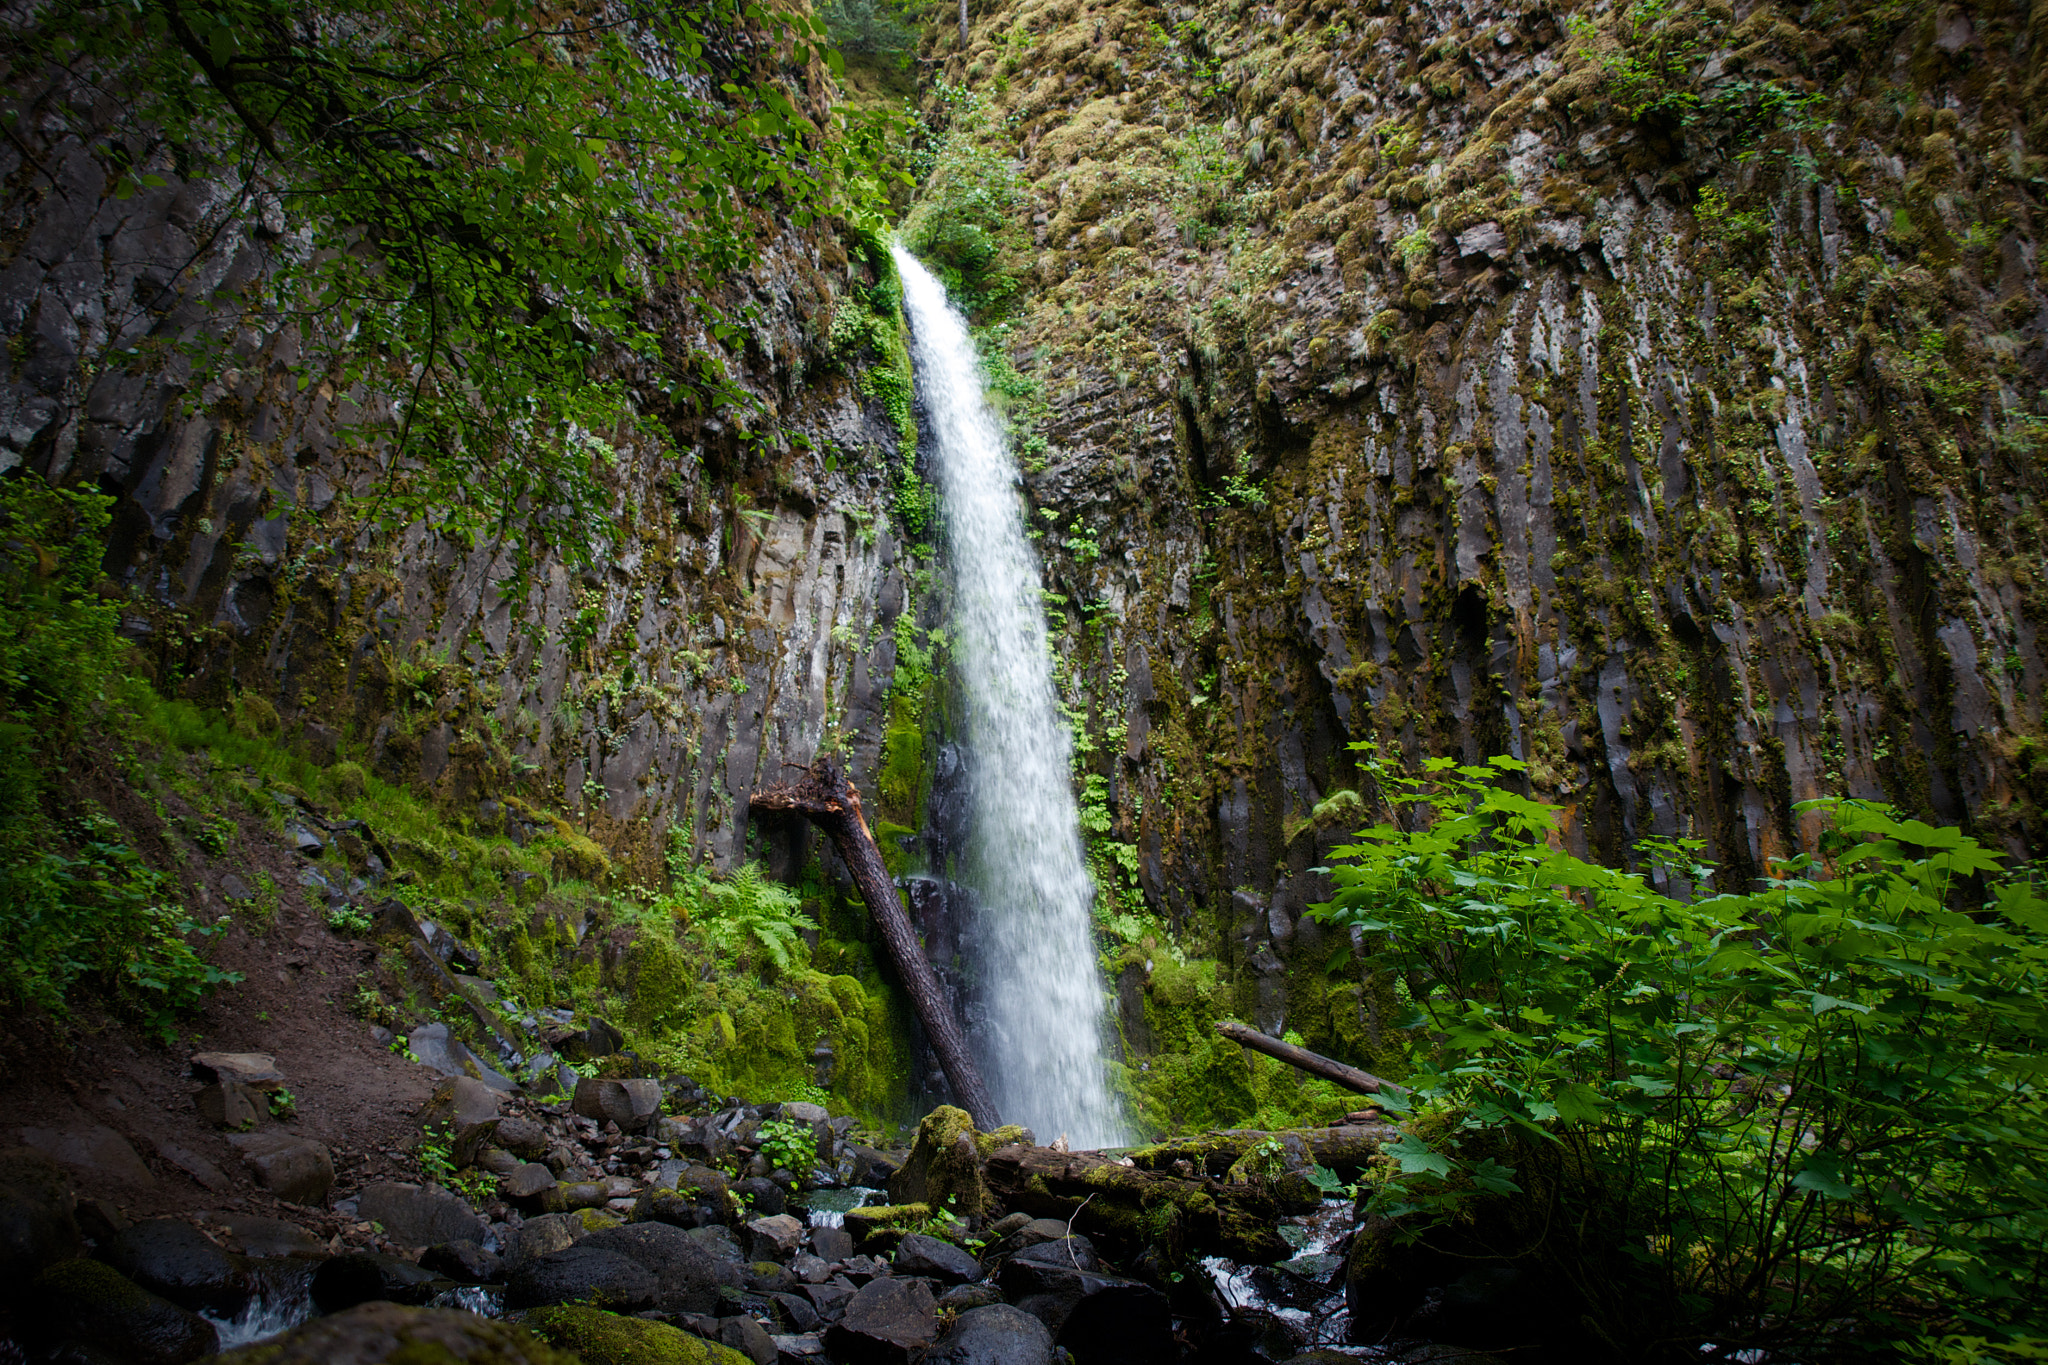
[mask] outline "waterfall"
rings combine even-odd
[[[1070,736],[1056,707],[1040,579],[1000,422],[984,398],[976,352],[963,318],[950,306],[940,283],[900,246],[893,254],[903,285],[916,379],[930,435],[953,579],[953,613],[949,633],[970,755],[970,830],[959,878],[975,892],[979,905],[974,967],[987,1013],[972,1033],[984,1074],[1004,1122],[1025,1124],[1045,1143],[1064,1133],[1075,1148],[1118,1145],[1126,1127],[1106,1081],[1104,999],[1092,926],[1094,887],[1084,862],[1070,777]]]

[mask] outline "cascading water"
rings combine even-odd
[[[980,907],[977,970],[988,1015],[975,1031],[976,1050],[1003,1121],[1028,1125],[1045,1143],[1064,1133],[1074,1147],[1102,1147],[1123,1142],[1126,1126],[1107,1085],[1104,1060],[1104,994],[1096,966],[1091,917],[1094,888],[1084,862],[1070,780],[1070,737],[1056,708],[1038,567],[1025,532],[1015,473],[998,420],[984,398],[976,352],[964,321],[951,307],[939,282],[899,246],[893,253],[903,286],[918,388],[930,428],[953,575],[952,651],[965,705],[972,815],[960,879],[975,891]]]

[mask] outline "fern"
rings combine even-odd
[[[712,947],[737,954],[750,940],[757,944],[779,971],[788,971],[805,956],[801,930],[817,927],[801,910],[800,898],[791,890],[767,879],[758,863],[749,861],[737,869],[726,881],[706,884],[703,889],[703,913],[700,924]]]

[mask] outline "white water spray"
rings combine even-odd
[[[1104,1075],[1104,991],[1097,971],[1091,919],[1094,886],[1085,866],[1070,778],[1070,736],[1056,708],[1038,567],[1026,536],[1015,471],[997,418],[985,401],[975,349],[963,319],[948,303],[942,286],[911,255],[896,247],[918,386],[931,430],[954,582],[951,638],[972,757],[970,834],[961,879],[976,892],[980,906],[978,971],[989,1015],[973,1041],[1003,1121],[1028,1125],[1044,1143],[1064,1133],[1075,1148],[1117,1145],[1127,1132]]]

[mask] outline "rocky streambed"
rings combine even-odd
[[[1219,1133],[1157,1147],[1094,1154],[1041,1146],[1022,1128],[978,1133],[963,1112],[943,1107],[924,1119],[909,1150],[885,1151],[856,1141],[853,1122],[814,1105],[716,1102],[683,1077],[584,1081],[562,1102],[503,1095],[471,1077],[447,1081],[421,1109],[422,1149],[442,1181],[373,1181],[294,1220],[225,1212],[131,1222],[41,1154],[20,1148],[0,1160],[0,1284],[10,1312],[0,1361],[352,1361],[817,1362],[931,1361],[981,1365],[1309,1358],[1332,1351],[1358,1359],[1448,1358],[1427,1342],[1348,1341],[1344,1251],[1352,1235],[1352,1206],[1315,1188],[1324,1172],[1363,1165],[1390,1130],[1368,1123],[1295,1134]]]

